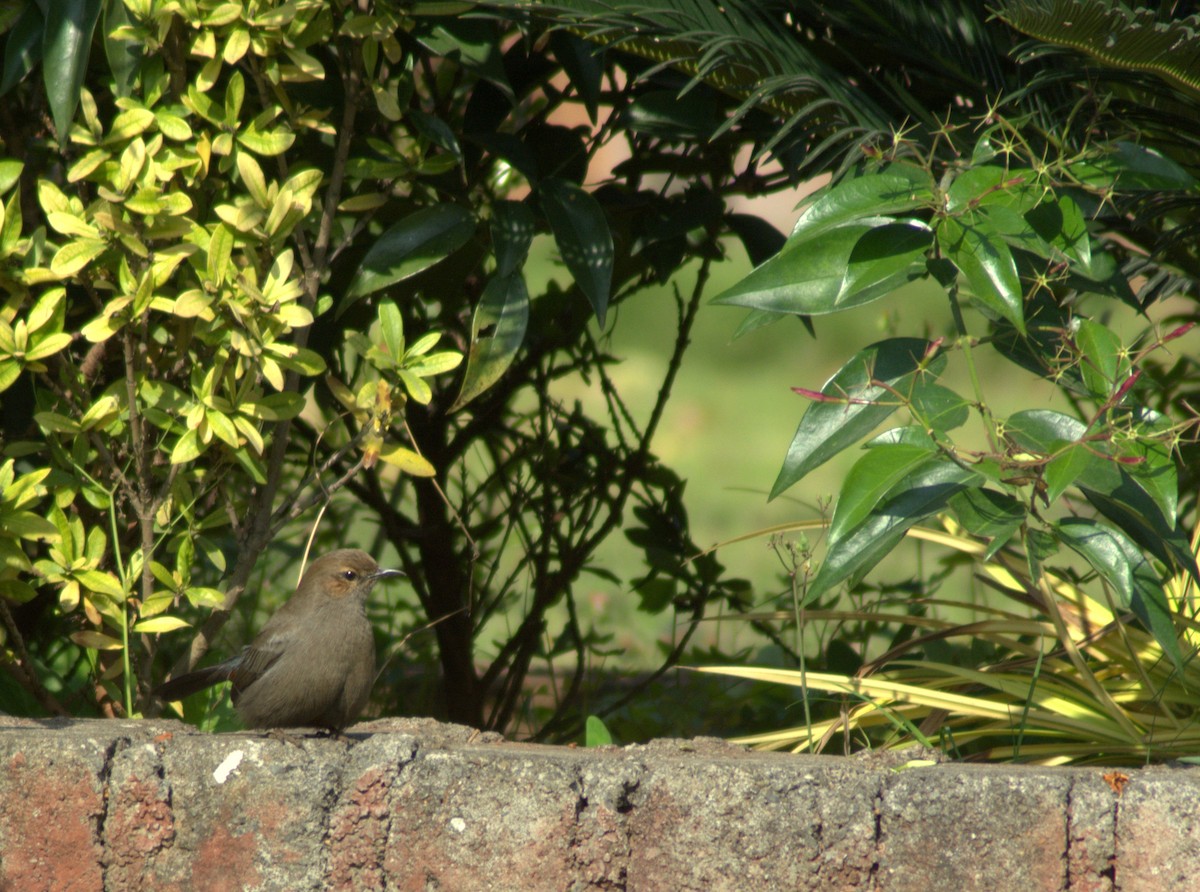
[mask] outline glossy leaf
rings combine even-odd
[[[899,444],[885,444],[868,449],[854,465],[844,480],[829,529],[829,545],[830,549],[853,528],[862,522],[899,481],[915,471],[918,467],[937,456],[930,446]]]
[[[822,232],[865,218],[910,212],[931,203],[932,195],[929,185],[916,175],[907,176],[904,168],[897,166],[888,172],[865,176],[843,181],[821,193],[797,220],[789,241],[807,241]]]
[[[32,71],[42,57],[45,22],[39,3],[26,1],[21,13],[5,37],[3,69],[0,75],[0,95],[6,93]]]
[[[1153,635],[1178,670],[1182,668],[1182,657],[1167,598],[1158,575],[1137,546],[1121,532],[1091,519],[1081,518],[1068,518],[1056,524],[1056,531],[1064,543],[1083,557],[1116,591],[1121,606],[1130,608]]]
[[[1047,488],[1044,494],[1047,503],[1052,504],[1085,473],[1096,457],[1081,443],[1067,447],[1047,463],[1044,472],[1044,479]]]
[[[974,536],[989,540],[983,559],[988,560],[1013,537],[1027,518],[1027,510],[1024,503],[1010,495],[982,487],[969,487],[951,497],[948,505],[967,532]]]
[[[475,232],[475,221],[471,214],[458,205],[446,203],[425,208],[410,215],[385,231],[368,250],[340,308],[339,313],[357,299],[415,275],[444,259],[465,244]]]
[[[820,393],[827,399],[811,404],[800,422],[787,456],[771,491],[772,499],[820,465],[869,434],[903,403],[891,391],[905,394],[937,377],[946,366],[946,358],[940,354],[927,356],[933,345],[922,339],[898,338],[876,343],[859,352],[825,383]]]
[[[943,220],[937,231],[938,241],[943,253],[961,271],[974,298],[982,305],[1013,324],[1019,331],[1024,332],[1023,295],[1015,263],[1011,251],[1001,238],[976,225],[965,223],[956,218],[949,217]]]
[[[101,0],[56,0],[46,6],[46,16],[43,43],[43,72],[47,95],[60,143],[66,144],[69,128],[77,107],[87,67],[92,35],[99,18],[102,6]]]
[[[1102,147],[1099,155],[1084,159],[1071,165],[1070,173],[1086,184],[1101,189],[1116,185],[1121,191],[1156,190],[1185,190],[1194,188],[1197,181],[1180,165],[1153,148],[1126,141],[1118,141],[1107,147]]]
[[[1080,319],[1075,335],[1075,342],[1081,354],[1080,364],[1083,381],[1091,394],[1101,400],[1107,399],[1120,383],[1125,382],[1132,370],[1128,357],[1119,338],[1110,330],[1100,323],[1086,319]]]
[[[613,241],[603,209],[591,195],[575,184],[559,178],[549,178],[539,182],[538,191],[543,209],[564,262],[581,290],[590,301],[600,326],[604,325],[610,295],[614,256]]]
[[[926,429],[942,433],[955,429],[966,423],[970,416],[969,405],[965,399],[953,390],[936,383],[923,382],[921,386],[914,389],[911,395],[912,404],[910,410],[916,420]]]
[[[522,267],[525,261],[536,230],[536,224],[532,213],[523,203],[514,201],[499,201],[493,207],[493,217],[490,229],[492,237],[492,248],[496,261],[496,275],[500,277],[508,276]]]
[[[845,274],[835,302],[839,309],[862,304],[883,296],[924,273],[925,256],[933,242],[933,232],[920,221],[891,222],[871,228],[857,240],[849,256]]]
[[[450,411],[455,411],[493,386],[508,368],[523,343],[529,316],[529,298],[523,275],[518,271],[510,275],[493,278],[487,285],[476,309],[472,322],[472,337],[467,359],[467,366],[459,393]]]
[[[943,509],[953,497],[966,487],[982,479],[979,475],[949,461],[934,461],[925,465],[896,485],[886,500],[862,523],[836,542],[831,541],[826,555],[805,596],[804,603],[810,603],[840,583],[861,578],[895,547],[913,525]]]
[[[923,272],[924,255],[932,242],[931,234],[921,226],[896,223],[889,218],[872,218],[828,230],[821,230],[811,239],[790,239],[781,252],[715,298],[713,303],[742,306],[776,312],[815,315],[831,313],[867,303],[882,297]]]

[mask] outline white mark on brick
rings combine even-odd
[[[237,769],[244,757],[244,752],[241,750],[233,750],[221,763],[213,772],[214,780],[219,784],[223,784],[232,773]]]

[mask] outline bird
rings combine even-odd
[[[365,601],[376,582],[405,575],[402,571],[380,568],[371,556],[360,549],[340,549],[316,558],[304,574],[294,594],[270,618],[252,642],[237,655],[221,663],[177,676],[160,685],[153,693],[172,703],[220,682],[231,681],[233,705],[246,728],[322,727],[338,734],[362,712],[376,676],[374,633],[365,612]]]

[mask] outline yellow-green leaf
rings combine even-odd
[[[82,570],[73,574],[75,579],[84,587],[92,592],[106,596],[116,601],[122,601],[126,594],[120,582],[111,573],[95,570]]]
[[[430,462],[415,452],[399,445],[390,445],[381,449],[379,455],[380,459],[398,468],[406,474],[419,477],[432,477],[436,475],[436,470]]]
[[[81,631],[72,633],[70,637],[73,642],[87,649],[100,650],[122,650],[122,643],[118,640],[105,634],[93,631]]]
[[[172,451],[170,460],[172,464],[179,464],[194,460],[204,451],[204,446],[196,429],[189,429],[180,437]]]
[[[189,627],[191,625],[183,620],[172,616],[160,615],[140,621],[133,626],[132,631],[136,633],[154,634],[159,633],[166,633]]]
[[[68,243],[57,251],[50,264],[50,271],[60,278],[68,278],[73,276],[98,257],[107,249],[107,243],[99,239],[84,238]]]

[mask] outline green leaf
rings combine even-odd
[[[14,159],[7,158],[0,160],[0,195],[6,194],[12,188],[19,183],[19,178],[25,167],[25,162]],[[7,207],[4,212],[7,213]]]
[[[947,460],[927,463],[895,486],[884,503],[880,505],[858,526],[835,542],[831,541],[825,558],[805,595],[804,604],[813,602],[835,586],[849,579],[860,579],[898,544],[913,525],[943,509],[952,497],[983,478],[979,475]]]
[[[1044,472],[1044,479],[1047,488],[1044,495],[1048,504],[1053,504],[1069,486],[1075,484],[1091,465],[1095,458],[1084,445],[1078,444],[1067,448],[1047,463]]]
[[[797,221],[785,250],[795,241],[808,241],[820,233],[864,218],[906,213],[928,205],[932,200],[932,193],[928,183],[905,174],[898,168],[889,172],[861,177],[841,182],[824,192],[805,210]]]
[[[116,39],[111,35],[116,29],[133,24],[126,6],[124,2],[110,3],[106,4],[103,30],[104,36],[104,46],[109,68],[113,75],[116,93],[120,98],[132,95],[134,79],[143,57],[144,46],[140,41],[129,39]]]
[[[1155,149],[1126,141],[1119,141],[1101,147],[1098,152],[1069,166],[1071,174],[1087,185],[1101,190],[1113,186],[1122,192],[1188,190],[1194,188],[1197,181],[1181,166]]]
[[[0,75],[0,95],[6,93],[29,74],[42,58],[45,24],[40,5],[36,2],[26,1],[19,17],[8,33],[5,43],[2,77]]]
[[[471,214],[458,205],[445,203],[425,208],[410,215],[385,231],[368,250],[339,309],[339,314],[358,298],[382,289],[417,274],[445,258],[464,245],[475,232],[475,221]]]
[[[54,523],[28,511],[11,511],[0,514],[0,530],[9,535],[24,539],[52,541],[58,540],[61,536],[61,531]]]
[[[962,396],[947,387],[931,382],[922,382],[921,386],[914,388],[911,397],[912,404],[909,408],[914,417],[926,430],[943,433],[959,427],[966,423],[970,415],[969,404]]]
[[[875,507],[892,489],[898,482],[936,455],[931,445],[927,447],[897,443],[880,445],[869,449],[854,465],[844,480],[829,529],[829,546],[832,550],[838,541],[867,517]]]
[[[948,504],[960,523],[971,535],[990,540],[984,555],[985,560],[989,559],[1006,544],[1025,522],[1028,512],[1023,502],[1007,494],[984,488],[970,487],[952,496]]]
[[[65,279],[74,276],[106,250],[109,245],[102,239],[82,238],[64,244],[55,254],[50,263],[50,269],[57,277]]]
[[[47,4],[43,48],[43,74],[47,94],[60,144],[66,145],[71,122],[74,117],[86,73],[92,35],[100,16],[102,5],[101,0],[56,0]]]
[[[770,497],[774,498],[815,468],[869,434],[903,403],[890,390],[908,395],[918,383],[924,384],[940,375],[947,362],[943,354],[928,355],[933,348],[931,343],[921,339],[897,338],[875,343],[856,354],[822,387],[821,394],[827,399],[815,402],[807,409],[799,425],[782,468],[773,486]]]
[[[507,277],[523,267],[536,229],[536,224],[532,213],[523,203],[512,201],[499,201],[493,207],[493,217],[490,229],[492,237],[492,248],[496,261],[496,277]]]
[[[938,241],[943,253],[963,274],[974,298],[982,305],[1010,322],[1024,334],[1023,295],[1014,259],[1010,250],[1001,238],[979,225],[966,225],[957,218],[946,217],[937,230]]]
[[[161,615],[139,621],[132,628],[132,632],[143,634],[167,633],[190,627],[189,623],[177,617]]]
[[[71,634],[70,639],[76,644],[90,650],[121,650],[123,646],[119,640],[103,633],[92,631],[79,631]]]
[[[1080,319],[1075,336],[1075,343],[1082,355],[1080,363],[1083,381],[1092,395],[1102,401],[1112,395],[1118,385],[1125,382],[1133,369],[1120,339],[1104,325],[1087,319]]]
[[[518,271],[510,275],[494,277],[487,285],[473,316],[471,342],[467,359],[467,366],[459,392],[450,411],[456,411],[493,386],[508,368],[524,341],[529,315],[529,297],[522,274]]]
[[[876,300],[923,273],[924,255],[931,243],[932,235],[919,224],[896,223],[886,216],[859,221],[829,230],[819,229],[814,237],[801,240],[793,236],[779,253],[713,300],[714,304],[735,305],[781,313],[817,315],[840,311]]]
[[[1141,551],[1129,538],[1119,531],[1090,519],[1074,517],[1064,519],[1055,525],[1055,530],[1063,542],[1083,557],[1118,593],[1120,606],[1130,608],[1152,634],[1179,671],[1183,669],[1183,661],[1169,605],[1159,577]]]
[[[871,228],[857,240],[849,256],[845,274],[835,302],[838,309],[862,304],[887,294],[924,273],[926,254],[932,245],[934,236],[931,230],[919,220],[887,223]]]
[[[205,608],[218,608],[224,604],[225,596],[221,591],[212,588],[191,586],[185,589],[184,594],[190,604],[196,607]]]
[[[573,183],[559,178],[548,178],[539,183],[538,188],[541,204],[564,262],[581,290],[590,301],[600,326],[604,326],[611,285],[614,254],[613,241],[603,209],[591,195]]]
[[[384,300],[379,303],[378,313],[383,339],[389,355],[393,361],[397,363],[403,358],[405,350],[405,343],[403,331],[403,321],[399,310],[393,300]]]
[[[613,745],[613,737],[601,719],[593,715],[589,715],[586,720],[585,727],[585,747],[593,747]]]
[[[436,468],[426,459],[411,449],[395,444],[390,444],[383,447],[378,454],[380,459],[398,468],[403,472],[412,476],[423,477],[436,477]]]
[[[171,464],[179,464],[188,462],[193,460],[203,453],[206,447],[200,440],[197,430],[189,429],[179,438],[172,451],[170,459]]]
[[[119,581],[111,573],[95,570],[82,570],[73,574],[75,579],[88,590],[98,594],[104,595],[118,602],[122,601],[126,594]]]

